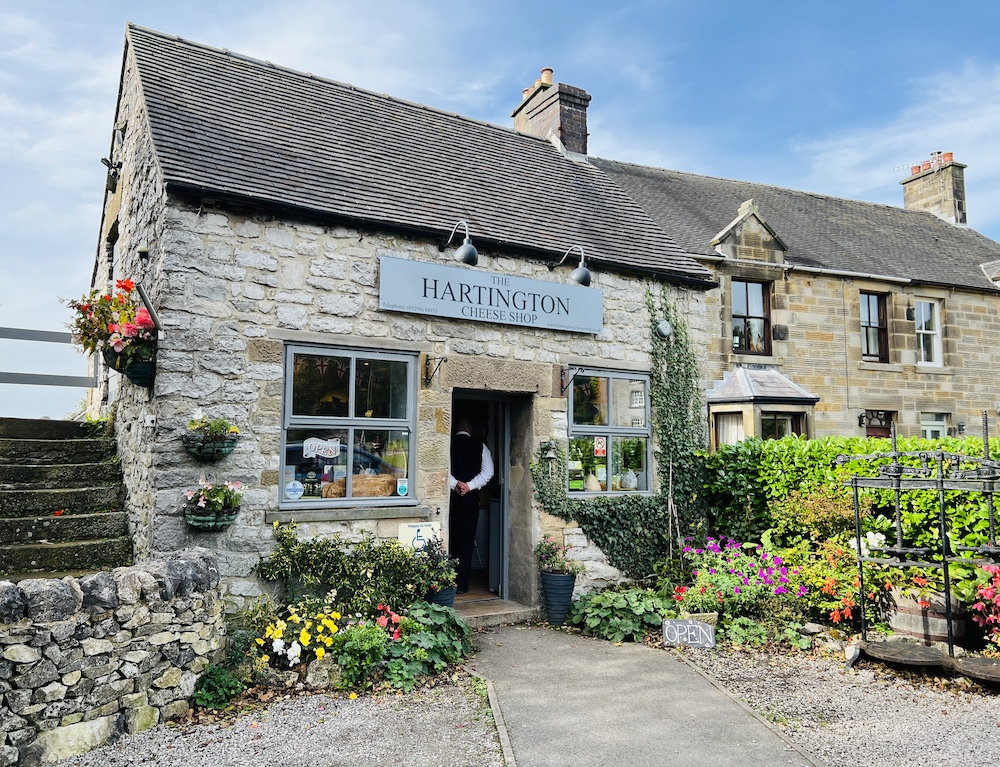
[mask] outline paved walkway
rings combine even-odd
[[[621,645],[538,627],[518,625],[491,629],[476,636],[477,653],[465,665],[492,683],[492,703],[499,708],[498,723],[510,767],[588,765],[640,767],[670,765],[696,765],[700,767],[774,767],[780,765],[819,767],[823,764],[795,748],[762,718],[673,653],[630,643]]]

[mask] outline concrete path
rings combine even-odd
[[[509,767],[530,767],[584,765],[643,767],[647,765],[696,765],[700,767],[774,767],[780,765],[822,767],[822,763],[794,747],[762,718],[674,653],[629,643],[620,645],[539,627],[521,625],[490,629],[476,636],[477,652],[465,666],[491,682]]]

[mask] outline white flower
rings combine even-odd
[[[283,640],[279,638],[274,640],[272,644],[272,649],[275,654],[283,654],[285,649],[285,644]]]
[[[301,653],[301,647],[297,641],[293,641],[287,652],[288,662],[290,667],[299,661]]]

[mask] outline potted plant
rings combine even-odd
[[[541,585],[547,620],[554,625],[562,625],[571,606],[576,576],[585,571],[582,563],[568,559],[566,555],[571,548],[559,543],[548,534],[535,547],[534,552],[539,565]]]
[[[433,537],[416,554],[419,564],[419,585],[427,602],[452,607],[456,596],[457,580],[457,572],[455,564],[444,549],[443,543],[439,537]]]
[[[223,418],[209,419],[199,408],[187,425],[187,430],[181,437],[182,443],[189,454],[201,461],[211,461],[216,460],[232,452],[239,439],[240,432],[238,427]]]
[[[117,280],[115,293],[107,294],[95,289],[78,301],[70,300],[66,304],[77,313],[69,325],[74,343],[80,345],[88,353],[100,352],[106,364],[113,369],[122,373],[137,386],[152,387],[155,374],[156,328],[150,313],[135,296],[135,283],[128,279]]]
[[[184,507],[185,520],[189,526],[202,530],[215,531],[224,529],[234,522],[238,514],[243,493],[239,482],[230,482],[220,485],[214,485],[203,479],[199,481],[198,489],[185,491],[186,500]]]
[[[717,625],[720,610],[723,602],[721,593],[696,583],[695,586],[677,586],[674,590],[674,598],[677,602],[682,618],[691,618],[710,625]]]

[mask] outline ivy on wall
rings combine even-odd
[[[672,539],[679,531],[690,532],[702,523],[694,502],[701,480],[701,463],[695,452],[704,447],[704,433],[697,360],[691,348],[687,327],[674,307],[662,300],[659,304],[647,290],[646,303],[650,320],[648,330],[652,339],[650,390],[652,424],[659,491],[656,495],[623,494],[585,498],[570,498],[567,491],[566,453],[562,445],[555,444],[556,459],[536,460],[531,466],[536,498],[546,512],[566,521],[576,520],[588,538],[602,550],[611,564],[633,579],[653,575],[656,563],[665,559],[672,550]],[[656,324],[664,318],[673,326],[673,337],[661,340],[655,333]]]

